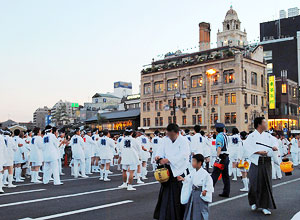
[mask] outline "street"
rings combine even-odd
[[[0,195],[0,219],[10,220],[19,219],[37,219],[41,220],[48,219],[82,219],[129,220],[142,219],[151,220],[155,206],[160,186],[155,180],[152,172],[147,173],[149,178],[143,185],[136,185],[136,191],[129,191],[117,188],[121,183],[121,176],[120,171],[113,169],[114,173],[110,177],[112,182],[100,182],[96,173],[87,179],[76,179],[70,178],[69,168],[65,169],[66,175],[62,178],[65,185],[59,186],[38,184],[34,184],[27,182],[19,184],[17,188],[11,189],[5,188],[5,194]],[[277,209],[273,211],[271,216],[266,217],[259,211],[251,212],[247,199],[247,194],[238,191],[243,186],[240,180],[236,182],[231,181],[231,197],[226,200],[217,196],[221,192],[222,186],[222,182],[217,183],[210,210],[210,219],[252,219],[263,219],[268,218],[282,220],[291,219],[293,215],[300,211],[299,197],[300,187],[300,169],[296,168],[292,176],[284,176],[282,180],[277,180],[273,181],[273,185],[275,200],[277,205]]]

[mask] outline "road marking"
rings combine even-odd
[[[61,182],[75,181],[80,180],[86,180],[91,179],[100,178],[100,174],[96,173],[99,174],[95,176],[91,176],[88,178],[79,178],[75,179],[77,178],[66,179],[62,179]],[[28,183],[26,184],[19,184],[15,185],[19,187],[20,186],[36,185],[42,184],[44,183]],[[122,173],[118,174],[113,174],[107,176],[109,177],[122,176]],[[148,173],[152,173],[154,171],[148,171]]]
[[[72,211],[61,213],[51,215],[42,217],[34,218],[24,218],[19,220],[44,220],[56,218],[65,216],[72,215],[80,213],[87,212],[100,209],[106,208],[114,206],[122,205],[123,204],[131,203],[134,201],[130,200],[127,200],[123,201],[112,203],[107,204],[93,207],[82,209]]]
[[[214,206],[227,202],[237,199],[247,196],[248,196],[248,193],[246,193],[230,198],[226,199],[211,203],[209,206],[211,207]],[[277,187],[291,183],[296,182],[300,180],[300,178],[296,178],[298,179],[295,179],[284,182],[274,185],[273,184],[273,188],[277,188]]]
[[[37,189],[35,190],[30,190],[24,191],[14,192],[2,194],[0,194],[0,198],[2,196],[12,195],[19,194],[29,193],[43,191],[47,189]]]
[[[71,194],[64,195],[52,197],[37,199],[30,200],[24,201],[15,202],[11,203],[3,204],[0,205],[0,208],[6,207],[19,205],[23,204],[27,204],[32,203],[46,201],[57,199],[67,198],[80,196],[92,194],[104,192],[118,190],[123,190],[115,186],[115,188],[111,188],[98,190],[86,192]],[[151,182],[137,185],[133,185],[136,187],[145,186],[159,183],[155,181],[156,182]]]

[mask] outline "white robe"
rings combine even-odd
[[[120,150],[121,164],[124,165],[138,165],[140,157],[141,157],[141,149],[139,145],[136,140],[130,136],[125,136],[121,141],[119,145],[120,146]]]
[[[31,141],[31,145],[30,146],[31,150],[30,157],[30,162],[41,163],[43,162],[43,138],[40,136],[34,136]]]
[[[202,168],[200,168],[197,172],[194,168],[191,172],[187,177],[185,177],[184,183],[191,184],[191,186],[194,185],[197,187],[203,186],[202,187],[202,191],[206,190],[207,191],[206,196],[203,196],[201,192],[200,198],[207,202],[212,202],[212,193],[214,192],[213,181],[210,175],[207,171]]]
[[[80,160],[84,161],[85,157],[84,150],[84,142],[82,137],[78,135],[74,134],[76,135],[73,135],[70,141],[71,144],[72,154],[73,159],[80,159]]]
[[[185,137],[181,136],[177,136],[179,137],[173,142],[167,137],[163,138],[161,147],[157,149],[157,155],[161,158],[167,158],[170,162],[170,166],[173,173],[173,176],[176,177],[183,174],[185,172],[189,165],[189,160],[190,150],[189,145]]]
[[[112,139],[105,136],[104,136],[100,138],[97,143],[98,144],[98,148],[100,159],[109,159],[109,160],[113,159],[113,153],[115,149],[115,144],[113,140]]]

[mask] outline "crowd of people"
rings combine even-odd
[[[52,180],[55,185],[61,185],[60,175],[64,175],[62,167],[66,146],[71,146],[72,158],[70,162],[71,174],[75,178],[86,178],[93,173],[99,173],[99,181],[110,181],[109,176],[111,166],[117,166],[122,173],[122,183],[119,187],[130,191],[136,190],[133,186],[133,181],[141,185],[147,178],[149,160],[152,165],[151,169],[155,171],[158,165],[167,167],[171,176],[167,183],[162,184],[154,215],[154,219],[208,219],[209,212],[208,203],[212,202],[212,194],[217,181],[222,177],[224,185],[223,192],[218,196],[225,197],[230,197],[230,175],[234,182],[241,178],[244,186],[240,191],[249,193],[249,203],[253,211],[261,207],[264,214],[271,214],[270,209],[276,208],[272,194],[271,179],[282,179],[282,173],[279,166],[282,158],[291,153],[292,160],[295,167],[299,164],[299,135],[294,135],[289,139],[274,132],[267,132],[267,123],[262,117],[255,119],[255,131],[248,133],[244,131],[240,132],[237,128],[232,129],[230,137],[223,124],[215,124],[216,132],[206,134],[198,124],[192,130],[180,130],[176,124],[169,124],[164,133],[156,131],[152,134],[148,134],[142,129],[135,131],[128,126],[123,134],[112,136],[108,130],[75,129],[70,137],[64,129],[48,126],[43,130],[36,127],[32,131],[22,132],[17,129],[12,132],[7,129],[0,131],[0,192],[4,194],[3,187],[15,188],[14,182],[21,183],[26,178],[30,178],[32,183],[42,183],[47,184]],[[182,190],[187,190],[190,185],[189,199],[182,203]],[[249,163],[251,168],[244,166],[245,162]],[[257,192],[265,192],[258,196]]]

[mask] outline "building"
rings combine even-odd
[[[140,108],[140,94],[133,94],[135,95],[130,95],[126,97],[123,97],[121,101],[121,105],[120,103],[119,106],[118,110],[122,110],[135,109]]]
[[[106,108],[108,108],[112,106],[118,107],[119,103],[121,103],[121,98],[118,97],[112,94],[106,93],[107,94],[101,93],[96,93],[92,98],[92,102],[90,103],[84,103],[84,109],[89,110],[97,111],[102,110]]]
[[[285,10],[280,10],[279,15],[281,20],[282,19],[283,19],[287,17],[287,14]]]
[[[267,70],[268,76],[275,76],[275,90],[276,94],[275,105],[270,108],[269,104],[269,128],[273,127],[276,129],[281,130],[285,127],[290,130],[299,127],[299,115],[298,111],[299,103],[298,88],[300,77],[300,20],[300,16],[296,16],[282,19],[261,23],[260,26],[260,45],[262,45],[264,49],[264,58],[267,63]]]
[[[113,94],[118,97],[121,98],[126,97],[130,95],[132,95],[132,83],[128,82],[125,82],[119,81],[114,83],[114,92]]]
[[[247,131],[254,129],[253,124],[253,120],[256,116],[263,115],[267,117],[268,114],[266,105],[267,101],[267,89],[266,66],[263,60],[263,50],[261,46],[251,47],[246,47],[247,43],[246,33],[240,31],[241,22],[239,20],[236,12],[231,7],[226,15],[223,25],[223,31],[218,33],[218,41],[223,42],[220,46],[214,49],[207,49],[201,50],[201,43],[207,44],[210,37],[204,34],[210,34],[210,29],[207,24],[205,33],[201,35],[201,30],[199,30],[199,44],[200,52],[179,55],[152,62],[151,66],[141,71],[141,126],[150,132],[156,129],[165,129],[168,124],[175,121],[182,128],[191,128],[198,124],[207,131],[212,131],[216,122],[224,122],[229,130],[234,127]],[[200,22],[199,29],[202,27]]]
[[[47,116],[51,114],[51,110],[46,106],[42,107],[44,108],[40,108],[36,109],[34,113],[33,114],[33,122],[34,126],[38,127],[42,129],[44,129],[46,125],[46,122]]]
[[[80,120],[80,108],[83,108],[77,103],[73,103],[68,101],[64,101],[60,100],[52,107],[51,112],[51,124],[56,126],[60,126],[74,123]]]
[[[292,17],[297,16],[299,15],[299,11],[298,7],[293,7],[295,8],[289,8],[288,11],[288,17]]]
[[[134,129],[137,129],[140,125],[140,110],[139,108],[135,108],[133,109],[124,110],[118,111],[109,112],[98,114],[98,115],[87,120],[86,121],[86,125],[92,128],[97,128],[100,130],[107,129],[113,134],[119,134],[124,132],[126,127],[130,126]]]

